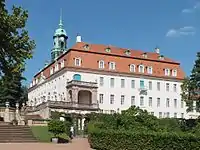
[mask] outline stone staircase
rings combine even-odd
[[[34,137],[30,128],[31,127],[25,126],[14,126],[9,124],[3,123],[0,122],[0,143],[29,143],[38,142],[35,137]]]

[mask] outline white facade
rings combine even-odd
[[[28,105],[33,106],[39,105],[39,104],[48,100],[55,101],[67,101],[67,92],[66,85],[67,87],[67,82],[73,80],[73,74],[81,74],[81,81],[92,82],[98,82],[97,98],[101,112],[108,113],[119,112],[122,110],[128,109],[131,105],[139,106],[140,108],[145,109],[152,114],[158,117],[167,117],[188,118],[186,110],[185,102],[181,101],[181,81],[170,80],[148,77],[139,77],[132,75],[132,77],[127,76],[123,75],[120,76],[116,74],[111,75],[103,74],[81,72],[63,71],[63,73],[55,74],[44,82],[36,86],[35,89],[31,89],[28,95],[29,98]],[[147,93],[142,95],[140,92],[141,90]],[[144,82],[144,86],[142,85]]]

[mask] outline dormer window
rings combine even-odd
[[[75,58],[75,62],[74,60],[75,66],[81,66],[81,58]]]
[[[104,50],[109,53],[111,52],[111,48],[109,47],[108,47]]]
[[[55,72],[59,70],[59,67],[57,62],[55,65]]]
[[[143,58],[147,58],[147,53],[144,53],[142,54]]]
[[[153,73],[153,69],[150,65],[148,68],[147,66],[147,72],[148,74],[152,74]]]
[[[125,49],[125,54],[129,56],[131,55],[131,53],[129,49],[127,49],[126,51]]]
[[[165,76],[170,76],[170,69],[166,68],[165,71]]]
[[[159,60],[164,60],[164,56],[162,55],[160,55],[159,58]]]
[[[64,66],[64,60],[62,60],[61,63],[61,68],[65,67]]]
[[[130,64],[130,72],[135,72],[135,65],[134,64]]]
[[[54,70],[52,66],[50,69],[50,74],[51,76],[54,72]]]
[[[109,62],[109,69],[111,70],[115,70],[115,62]]]
[[[176,77],[177,75],[177,71],[178,70],[174,69],[172,71],[172,76]]]
[[[144,73],[144,65],[139,65],[139,73]]]
[[[104,62],[105,61],[101,60],[99,62],[99,68],[102,69],[104,68]]]
[[[85,44],[84,47],[85,50],[89,50],[90,46],[89,48],[89,44]]]

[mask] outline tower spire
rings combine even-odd
[[[62,17],[62,7],[60,10],[60,18],[59,27],[62,28],[63,28]]]

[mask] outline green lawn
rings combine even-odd
[[[34,136],[41,142],[50,142],[51,138],[52,136],[53,138],[53,134],[49,132],[48,131],[48,127],[46,126],[32,126],[31,128]],[[68,135],[64,133],[61,135],[60,136],[60,137],[65,139],[69,139]]]

